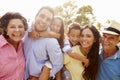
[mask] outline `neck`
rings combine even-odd
[[[83,55],[87,56],[87,55],[89,52],[91,48],[84,48],[81,46],[80,45],[80,49]]]
[[[11,41],[13,40],[8,39],[8,42],[11,43],[16,50],[17,51],[18,46],[19,42]]]
[[[113,55],[117,52],[117,47],[114,48],[109,50],[104,50],[103,53],[103,57],[106,58],[107,58]]]

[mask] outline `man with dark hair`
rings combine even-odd
[[[51,68],[51,69],[50,73],[47,73],[51,75],[47,76],[45,76],[49,78],[49,76],[52,77],[54,77],[57,72],[62,68],[63,64],[63,57],[62,52],[60,48],[59,44],[55,38],[50,38],[40,37],[40,38],[36,40],[29,37],[28,34],[26,34],[24,40],[24,46],[26,61],[26,65],[25,80],[27,80],[29,77],[29,80],[34,80],[31,78],[36,78],[36,80],[40,78],[38,77],[41,77],[41,74],[43,66],[45,66],[49,68]],[[52,9],[48,7],[42,7],[38,12],[36,16],[35,15],[35,20],[32,26],[33,28],[34,26],[34,30],[39,33],[40,32],[49,30],[48,29],[48,28],[50,25],[54,17],[54,13]],[[48,79],[46,78],[42,78],[42,80]]]

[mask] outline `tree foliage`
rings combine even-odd
[[[65,22],[65,24],[68,24],[72,22],[73,20],[74,15],[75,17],[76,11],[77,5],[76,7],[75,2],[71,1],[69,1],[65,3],[61,6],[59,6],[55,7],[55,14],[58,15],[62,16]]]
[[[54,11],[55,9],[55,14],[63,17],[63,19],[65,23],[65,25],[69,25],[70,23],[75,21],[76,22],[80,23],[81,26],[84,26],[88,24],[93,24],[95,20],[95,16],[94,16],[92,7],[89,5],[83,6],[81,7],[77,6],[75,1],[67,1],[69,2],[65,2],[63,5],[55,7]]]

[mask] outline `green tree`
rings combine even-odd
[[[75,17],[76,11],[77,6],[75,5],[75,1],[69,1],[65,3],[61,6],[60,6],[55,7],[54,11],[55,9],[55,14],[62,16],[65,22],[65,24],[68,24],[72,22],[73,20],[74,15]]]
[[[75,21],[80,23],[82,27],[83,26],[84,26],[88,24],[93,24],[96,19],[95,20],[95,16],[94,16],[92,7],[89,5],[85,5],[87,6],[83,6],[79,8],[76,16]]]
[[[70,23],[75,21],[81,24],[81,26],[85,26],[87,24],[93,24],[95,20],[95,17],[94,16],[92,7],[89,5],[80,7],[75,4],[77,4],[76,1],[67,1],[69,2],[65,2],[63,5],[55,7],[55,10],[54,8],[56,15],[62,16],[65,23],[65,25],[71,24]]]

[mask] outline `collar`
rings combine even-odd
[[[0,47],[1,47],[7,44],[8,43],[6,39],[5,39],[3,35],[0,35]]]
[[[0,35],[0,48],[4,46],[5,45],[10,44],[4,37],[3,35]],[[22,39],[19,44],[19,46],[22,46],[23,42],[22,43]]]
[[[107,58],[110,59],[116,59],[120,58],[120,46],[116,46],[118,47],[118,51],[113,55]],[[100,57],[104,58],[103,57],[103,49],[100,49]]]

